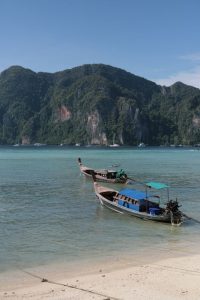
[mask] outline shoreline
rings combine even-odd
[[[26,270],[2,273],[0,277],[0,299],[32,299],[36,300],[43,299],[75,299],[73,300],[106,299],[137,299],[167,300],[176,299],[198,299],[200,294],[200,287],[198,284],[200,276],[200,254],[192,253],[174,250],[164,249],[159,254],[150,252],[148,258],[146,250],[144,252],[145,256],[140,255],[136,256],[116,257],[111,258],[106,261],[91,262],[90,264],[77,265],[73,266],[73,262],[68,269],[69,264],[65,265],[52,265],[50,269],[43,266]],[[49,281],[40,282],[43,278]]]

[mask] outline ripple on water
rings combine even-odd
[[[155,180],[165,182],[171,186],[171,195],[180,198],[183,211],[199,220],[200,202],[199,198],[200,190],[199,177],[200,163],[198,151],[168,150],[153,149],[146,151],[127,149],[112,150],[100,149],[80,150],[69,148],[63,149],[47,148],[40,151],[33,149],[0,149],[1,174],[0,217],[0,237],[1,241],[0,254],[0,271],[12,269],[19,266],[28,267],[47,264],[54,262],[64,262],[82,260],[94,260],[114,256],[120,256],[126,253],[140,253],[153,247],[154,251],[165,248],[171,251],[181,251],[184,247],[188,251],[198,246],[199,242],[199,224],[191,221],[181,227],[174,228],[167,224],[159,224],[151,222],[147,222],[117,214],[101,207],[95,197],[91,181],[81,176],[76,162],[77,157],[81,156],[85,164],[99,169],[117,163],[128,172],[129,176],[144,181]]]

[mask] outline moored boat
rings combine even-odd
[[[117,148],[115,147],[120,147],[120,145],[115,143],[110,145],[108,146],[110,147],[112,147]]]
[[[87,177],[92,179],[93,173],[95,176],[97,181],[99,181],[111,183],[120,183],[125,184],[128,180],[127,174],[122,169],[119,171],[114,170],[110,169],[96,169],[96,170],[83,165],[81,159],[82,158],[78,158],[78,162],[80,169],[81,173],[85,175]]]
[[[138,145],[139,148],[143,148],[147,146],[142,142]]]
[[[165,222],[170,223],[173,225],[180,225],[183,221],[183,214],[179,209],[179,205],[177,200],[169,200],[169,192],[168,195],[168,200],[164,208],[160,204],[160,197],[149,192],[148,189],[158,189],[169,188],[165,184],[154,182],[146,183],[146,192],[126,188],[119,191],[102,186],[98,184],[95,180],[95,176],[93,176],[94,180],[94,187],[95,193],[101,204],[110,209],[116,212],[125,214],[146,220],[150,220],[160,222]]]

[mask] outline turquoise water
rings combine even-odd
[[[191,221],[184,224],[180,227],[172,227],[167,224],[159,224],[140,220],[118,214],[100,206],[95,197],[91,181],[81,177],[76,158],[81,157],[84,164],[97,168],[105,168],[117,163],[127,171],[130,177],[134,177],[141,181],[155,180],[165,182],[171,186],[171,195],[178,198],[182,205],[182,210],[187,214],[200,220],[200,151],[193,149],[144,149],[124,148],[112,149],[72,147],[40,147],[36,148],[17,147],[0,147],[0,154],[0,241],[0,272],[17,268],[26,268],[54,262],[64,262],[105,257],[125,252],[133,253],[138,252],[142,249],[165,247],[169,249],[173,248],[182,249],[194,249],[200,245],[200,239],[199,234],[200,224]]]

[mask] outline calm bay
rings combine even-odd
[[[199,229],[199,224],[191,220],[178,227],[173,227],[168,224],[158,224],[120,215],[100,206],[94,194],[92,182],[81,175],[76,158],[81,157],[84,164],[96,168],[107,168],[114,164],[120,164],[120,168],[126,170],[129,176],[143,182],[151,180],[164,182],[170,185],[170,194],[172,198],[178,198],[182,206],[180,210],[200,221],[200,150],[188,148],[125,148],[121,147],[114,149],[95,147],[0,147],[0,173],[1,179],[0,184],[1,188],[0,199],[0,272],[13,271],[20,268],[26,269],[44,265],[90,261],[118,256],[138,254],[142,251],[152,250],[157,253],[163,249],[170,251],[197,252],[200,244]],[[119,190],[122,186],[114,185]]]

